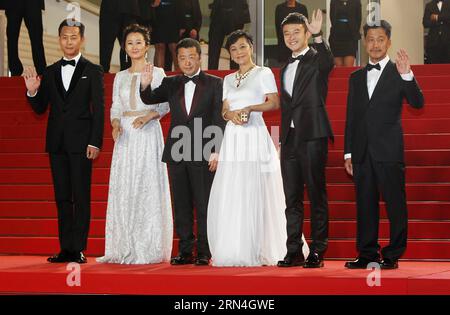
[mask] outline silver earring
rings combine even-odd
[[[126,63],[128,63],[128,55],[126,53],[126,57],[125,60],[126,58]]]

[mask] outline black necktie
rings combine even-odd
[[[197,84],[199,79],[199,75],[198,75],[191,77],[189,77],[185,75],[184,74],[183,79],[184,84],[189,83],[187,82],[191,81],[195,84]]]
[[[291,54],[291,56],[289,56],[289,58],[288,62],[291,63],[292,63],[298,60],[298,61],[302,61],[301,60],[304,56],[305,55],[300,55],[294,58]]]
[[[61,62],[62,67],[67,66],[65,65],[70,65],[74,67],[75,67],[76,63],[74,59],[72,60],[68,60],[62,59]]]
[[[366,67],[369,72],[374,69],[376,69],[380,71],[381,69],[381,67],[379,63],[378,63],[374,65],[373,65],[369,63]]]

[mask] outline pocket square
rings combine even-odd
[[[83,77],[80,78],[82,79],[87,79],[87,76],[83,76]]]

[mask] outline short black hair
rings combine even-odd
[[[195,47],[198,54],[201,56],[201,48],[200,44],[197,40],[190,38],[184,38],[177,43],[176,50],[176,55],[178,55],[178,52],[180,48],[190,48]]]
[[[390,23],[385,20],[381,20],[380,23],[378,23],[370,24],[366,23],[363,28],[364,33],[364,37],[366,37],[369,30],[372,29],[382,28],[385,32],[389,40],[391,37],[392,31],[392,27]]]
[[[124,29],[122,39],[122,48],[125,49],[126,40],[128,35],[132,33],[138,33],[143,35],[144,40],[147,46],[151,45],[150,44],[150,32],[148,28],[144,26],[137,24],[134,23],[129,25]]]
[[[60,37],[63,27],[78,27],[80,32],[80,36],[83,38],[84,37],[85,29],[85,25],[79,21],[74,19],[64,19],[60,24],[58,30],[58,34]]]
[[[303,14],[296,12],[292,12],[285,17],[281,23],[281,27],[282,29],[285,25],[292,24],[302,24],[304,27],[306,32],[307,28],[306,26],[306,22],[308,19]]]
[[[227,39],[225,46],[225,47],[229,52],[231,45],[235,44],[240,38],[245,38],[247,42],[250,46],[253,46],[253,38],[248,32],[241,30],[237,30],[233,32],[232,32]]]

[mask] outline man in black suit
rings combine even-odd
[[[165,146],[162,161],[169,164],[169,174],[173,197],[176,232],[180,239],[179,244],[179,255],[171,259],[171,264],[176,265],[189,264],[193,262],[192,254],[195,238],[193,231],[193,206],[195,205],[197,216],[197,256],[195,260],[195,265],[208,265],[211,254],[209,248],[207,236],[207,211],[209,196],[218,157],[217,152],[219,148],[225,124],[221,114],[222,106],[222,79],[205,73],[200,69],[201,61],[201,51],[200,44],[195,39],[185,38],[178,43],[176,51],[180,69],[184,74],[164,78],[158,89],[152,90],[150,84],[152,80],[152,66],[148,65],[141,76],[141,97],[144,103],[151,104],[169,102],[171,114],[171,124]],[[215,129],[215,138],[209,141],[210,135],[206,135],[210,129]]]
[[[45,113],[50,103],[50,111],[48,120],[46,142],[46,150],[49,154],[58,214],[59,239],[61,249],[60,253],[48,258],[50,263],[69,262],[85,263],[87,261],[83,253],[87,246],[90,218],[90,202],[92,161],[98,157],[102,145],[104,120],[104,97],[103,74],[101,67],[92,63],[83,57],[80,52],[81,46],[84,42],[84,25],[74,20],[65,20],[59,26],[59,42],[64,55],[62,59],[47,68],[40,79],[33,68],[27,69],[24,74],[27,91],[28,100],[33,110],[38,114]]]
[[[43,43],[43,31],[42,12],[45,8],[44,0],[13,0],[5,1],[4,6],[7,19],[7,35],[8,57],[8,65],[12,76],[20,76],[23,72],[23,65],[19,58],[19,52],[18,48],[19,38],[22,21],[24,19],[29,35],[31,44],[33,60],[35,66],[38,74],[42,75],[46,67],[45,53]]]
[[[124,29],[129,25],[138,21],[141,15],[140,10],[141,3],[137,0],[130,0],[126,1],[120,0],[102,0],[100,8],[99,26],[100,42],[100,62],[105,72],[109,72],[112,54],[114,48],[114,44],[117,38],[122,47],[122,38]],[[121,47],[120,56],[120,71],[129,68],[131,62],[127,60],[125,51]],[[148,13],[148,11],[143,11],[143,13]]]
[[[364,25],[365,46],[369,56],[369,65],[352,73],[349,82],[349,88],[345,134],[345,169],[354,179],[356,190],[357,218],[357,249],[360,256],[354,261],[348,262],[344,265],[350,269],[366,269],[369,263],[381,263],[381,269],[398,269],[398,260],[406,250],[407,240],[407,211],[405,187],[405,175],[403,134],[401,124],[402,103],[405,97],[410,105],[420,109],[424,104],[424,98],[411,70],[409,58],[404,50],[398,51],[396,63],[392,63],[387,55],[391,42],[391,25],[383,19],[378,26]],[[382,250],[383,261],[379,261],[380,257],[378,239],[379,213],[379,200],[380,192],[384,199],[390,224],[390,244]]]
[[[177,18],[178,28],[180,31],[180,39],[185,38],[191,38],[199,40],[199,34],[202,23],[202,14],[200,8],[199,0],[178,0],[176,10],[177,14]]]
[[[281,70],[281,106],[282,110],[281,133],[281,165],[286,203],[287,235],[287,253],[284,259],[278,262],[279,267],[303,266],[307,268],[318,268],[323,267],[323,258],[328,242],[328,205],[326,187],[325,170],[328,152],[328,139],[334,137],[325,107],[329,74],[333,68],[333,57],[329,48],[323,40],[321,28],[323,19],[321,10],[317,10],[313,15],[311,25],[305,16],[298,13],[291,13],[282,22],[282,28],[286,45],[292,52],[289,62]],[[306,185],[311,205],[311,238],[310,253],[306,260],[302,253],[302,238],[304,214],[303,198]],[[308,47],[308,41],[311,35],[314,39],[314,46]]]
[[[450,1],[446,0],[433,0],[426,5],[423,20],[423,26],[430,29],[429,30],[426,40],[427,63],[433,64],[444,63],[450,63]]]
[[[218,69],[221,50],[225,36],[238,29],[243,29],[244,25],[251,22],[250,17],[249,8],[247,0],[215,0],[209,6],[211,10],[210,19],[208,54],[208,69]],[[230,60],[230,69],[238,69],[238,65]]]

